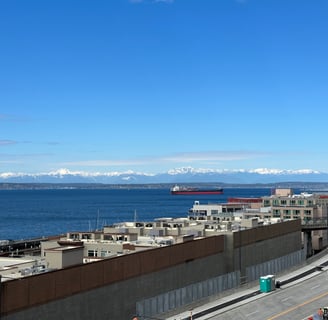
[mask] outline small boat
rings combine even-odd
[[[176,185],[170,189],[171,194],[176,195],[191,195],[195,194],[196,195],[200,195],[205,194],[203,195],[214,194],[223,194],[223,189],[221,188],[197,188],[187,187],[183,187]]]

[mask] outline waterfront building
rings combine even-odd
[[[224,220],[228,221],[233,219],[236,213],[241,212],[246,208],[251,208],[251,203],[242,202],[214,203],[202,204],[198,201],[194,201],[193,207],[189,209],[188,216],[189,220],[205,221],[203,220],[210,221],[219,221]]]
[[[263,207],[271,207],[272,217],[276,218],[280,218],[285,220],[294,219],[300,219],[303,221],[309,221],[315,218],[321,218],[327,215],[328,195],[307,193],[306,192],[299,194],[294,194],[292,189],[277,189],[273,195],[269,196],[265,196],[262,198],[263,202]]]
[[[309,193],[305,192],[298,194],[294,194],[293,189],[287,188],[285,189],[276,189],[272,195],[262,197],[262,204],[263,208],[270,208],[270,218],[272,219],[289,220],[300,219],[303,224],[308,224],[321,222],[327,224],[328,218],[328,193]],[[328,245],[327,230],[316,230],[312,232],[312,248],[317,251],[321,250]]]

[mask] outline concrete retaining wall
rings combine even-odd
[[[161,313],[165,313],[178,308],[192,304],[192,303],[220,293],[229,289],[235,288],[239,286],[239,281],[240,273],[238,271],[213,278],[184,287],[147,299],[137,302],[136,309],[136,314],[142,318],[155,317],[161,317]]]
[[[277,258],[263,263],[251,266],[246,269],[246,275],[248,282],[253,282],[251,281],[259,280],[261,276],[270,275],[274,275],[280,273],[293,267],[299,265],[305,261],[305,257],[304,250],[299,251],[295,252],[282,257]]]
[[[66,319],[77,320],[108,319],[115,320],[130,319],[136,312],[136,303],[142,301],[190,286],[231,273],[239,271],[240,261],[244,261],[242,268],[245,275],[247,267],[265,262],[264,259],[271,260],[300,250],[301,245],[300,236],[301,226],[299,221],[291,221],[280,225],[280,229],[275,225],[246,230],[240,238],[234,232],[231,236],[220,235],[167,247],[149,250],[89,264],[65,269],[2,283],[1,294],[1,320],[30,320],[34,319],[53,320]],[[287,238],[290,244],[286,246],[281,244],[286,242]],[[269,256],[266,248],[272,248]],[[240,252],[244,259],[240,260]]]
[[[147,299],[137,302],[136,309],[136,314],[142,318],[140,319],[152,317],[162,318],[162,313],[167,313],[174,309],[190,306],[195,302],[220,294],[229,289],[237,289],[240,285],[240,281],[241,275],[239,271],[216,277],[184,287]],[[247,276],[248,282],[258,281],[261,276],[272,274],[274,275],[291,268],[304,262],[304,251],[301,250],[282,257],[256,265],[247,268]]]

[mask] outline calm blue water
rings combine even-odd
[[[69,231],[85,231],[98,229],[105,225],[125,221],[133,221],[136,212],[137,221],[151,221],[156,218],[165,217],[186,217],[188,210],[192,207],[195,200],[199,199],[200,203],[226,202],[228,197],[257,197],[270,195],[271,190],[267,188],[244,189],[240,188],[226,188],[223,195],[191,195],[185,196],[171,195],[168,189],[73,189],[47,190],[0,190],[0,239],[26,239],[60,234]]]

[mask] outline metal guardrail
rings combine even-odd
[[[46,238],[35,238],[37,239],[17,240],[2,240],[0,243],[0,256],[7,256],[11,254],[20,254],[28,252],[40,251],[40,242]]]
[[[306,230],[310,231],[311,230],[321,230],[328,229],[328,223],[327,219],[320,218],[318,219],[313,219],[305,221],[302,221],[301,227],[303,231]]]

